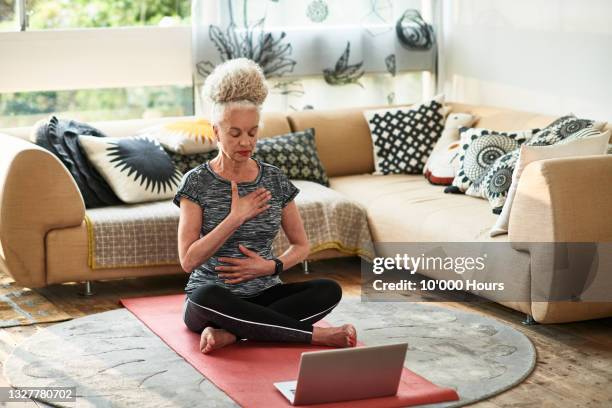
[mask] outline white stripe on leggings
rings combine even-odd
[[[213,312],[226,317],[243,322],[260,325],[279,328],[284,329],[296,331],[309,334],[312,334],[312,332],[286,327],[275,325],[264,323],[255,322],[237,318],[230,316],[215,310],[198,304],[194,302],[190,299],[187,300],[192,303],[194,303],[193,304],[202,308]]]
[[[304,321],[314,317],[318,315],[322,314],[333,308],[339,304],[339,302],[334,305],[326,309],[321,312],[315,314],[311,316],[307,317],[303,319],[300,319],[300,321]]]

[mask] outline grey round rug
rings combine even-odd
[[[21,388],[39,386],[76,386],[77,403],[53,403],[58,406],[99,407],[123,407],[141,405],[152,407],[178,407],[197,406],[218,407],[237,406],[232,400],[171,349],[127,309],[117,309],[49,326],[17,346],[4,364],[4,374],[12,387]],[[358,331],[358,339],[368,346],[408,341],[409,345],[405,366],[438,385],[455,388],[462,399],[451,403],[431,404],[426,407],[456,407],[477,401],[499,393],[521,382],[534,368],[537,354],[530,340],[520,332],[494,319],[432,304],[401,302],[360,302],[359,298],[345,297],[332,313],[324,319],[332,324],[353,323]]]

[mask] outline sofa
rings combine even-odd
[[[559,323],[612,316],[612,302],[541,301],[532,294],[546,292],[564,278],[551,273],[547,266],[555,255],[530,252],[529,242],[612,242],[612,223],[605,219],[612,205],[612,156],[595,156],[537,161],[528,165],[521,178],[511,215],[508,234],[490,238],[489,231],[496,219],[487,201],[463,195],[443,194],[443,187],[431,185],[422,175],[373,175],[374,165],[371,140],[368,125],[362,114],[364,107],[324,111],[312,110],[285,113],[265,112],[262,138],[315,127],[317,151],[329,177],[331,189],[356,203],[364,209],[373,242],[505,242],[514,247],[513,252],[497,259],[495,264],[500,266],[491,279],[505,282],[516,293],[515,300],[497,299],[495,294],[485,293],[485,297],[523,313],[538,323]],[[29,141],[32,127],[0,129],[0,268],[14,278],[18,284],[33,288],[60,283],[184,273],[177,260],[174,264],[100,269],[91,269],[88,262],[88,231],[83,200],[69,172],[55,156]],[[478,116],[477,126],[501,131],[544,127],[556,118],[550,116],[495,107],[448,103],[453,112],[471,113]],[[144,127],[178,118],[157,118],[90,123],[110,136],[122,137],[131,135]],[[341,248],[316,248],[307,259],[314,260],[355,255]],[[433,278],[445,277],[433,274]]]

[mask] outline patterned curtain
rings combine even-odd
[[[421,76],[414,73],[435,70],[437,50],[434,29],[422,17],[420,11],[422,0],[194,0],[192,5],[194,82],[196,91],[196,114],[207,114],[210,108],[201,97],[201,88],[207,76],[218,63],[237,57],[248,57],[261,65],[272,89],[263,110],[278,111],[408,103],[421,97]]]

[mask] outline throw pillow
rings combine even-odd
[[[605,126],[607,122],[600,122],[592,120],[577,118],[573,113],[559,117],[540,131],[530,140],[525,144],[534,146],[541,145],[551,145],[576,134],[583,130],[590,128],[597,130],[602,130]]]
[[[443,129],[444,120],[443,95],[439,95],[424,103],[405,108],[395,108],[364,111],[364,116],[368,124],[373,144],[373,153],[375,168],[374,174],[390,174],[394,173],[415,174],[421,174],[424,166],[434,146],[441,136]]]
[[[521,150],[517,150],[509,153],[501,157],[490,167],[485,175],[481,184],[484,197],[488,199],[494,213],[500,214],[512,182],[512,176]],[[597,128],[590,126],[582,127],[573,132],[566,132],[562,134],[558,132],[556,133],[562,137],[555,137],[555,144],[593,136],[597,136],[601,133]],[[531,146],[546,146],[549,144],[533,144],[529,141],[524,145]]]
[[[60,159],[72,176],[83,198],[86,208],[94,208],[121,204],[122,202],[116,195],[106,181],[88,160],[79,142],[78,135],[82,134],[100,138],[106,138],[105,134],[90,125],[73,120],[61,119],[52,115],[48,119],[44,119],[36,123],[30,136],[32,142],[48,150]]]
[[[490,236],[493,237],[507,233],[511,209],[521,175],[526,166],[530,163],[539,160],[566,157],[596,155],[605,154],[608,141],[610,137],[610,130],[595,136],[563,141],[550,146],[533,146],[523,145],[520,147],[518,159],[513,173],[511,177],[511,183],[500,215],[490,232]]]
[[[302,131],[294,132],[278,136],[261,139],[257,141],[255,150],[253,156],[264,162],[271,164],[281,169],[286,176],[291,179],[312,181],[323,185],[329,187],[329,182],[327,174],[318,154],[315,142],[315,128],[309,128]]]
[[[212,125],[208,120],[200,118],[188,120],[180,120],[148,127],[138,132],[137,135],[142,136],[148,136],[157,139],[163,147],[168,150],[186,155],[191,154],[208,152],[217,149],[217,145]]]
[[[477,118],[473,115],[465,113],[454,113],[447,116],[442,134],[440,138],[434,147],[424,167],[423,173],[430,183],[437,185],[450,185],[458,169],[459,159],[458,149],[460,145],[459,140],[459,129],[463,127],[471,127]]]
[[[177,170],[169,156],[157,140],[144,136],[98,138],[93,136],[79,135],[79,140],[85,151],[90,161],[102,175],[120,199],[127,203],[135,203],[172,198],[184,174]]]
[[[199,153],[186,155],[164,148],[164,149],[169,156],[173,162],[174,166],[182,173],[186,173],[190,170],[216,157],[219,151],[216,149],[209,152],[203,153]]]
[[[492,166],[495,161],[507,153],[516,149],[523,143],[531,138],[535,132],[532,130],[525,130],[510,132],[501,132],[483,128],[460,128],[460,132],[462,144],[459,159],[460,165],[456,176],[453,181],[452,185],[460,192],[477,197],[485,197],[480,193],[483,177],[491,165]]]

